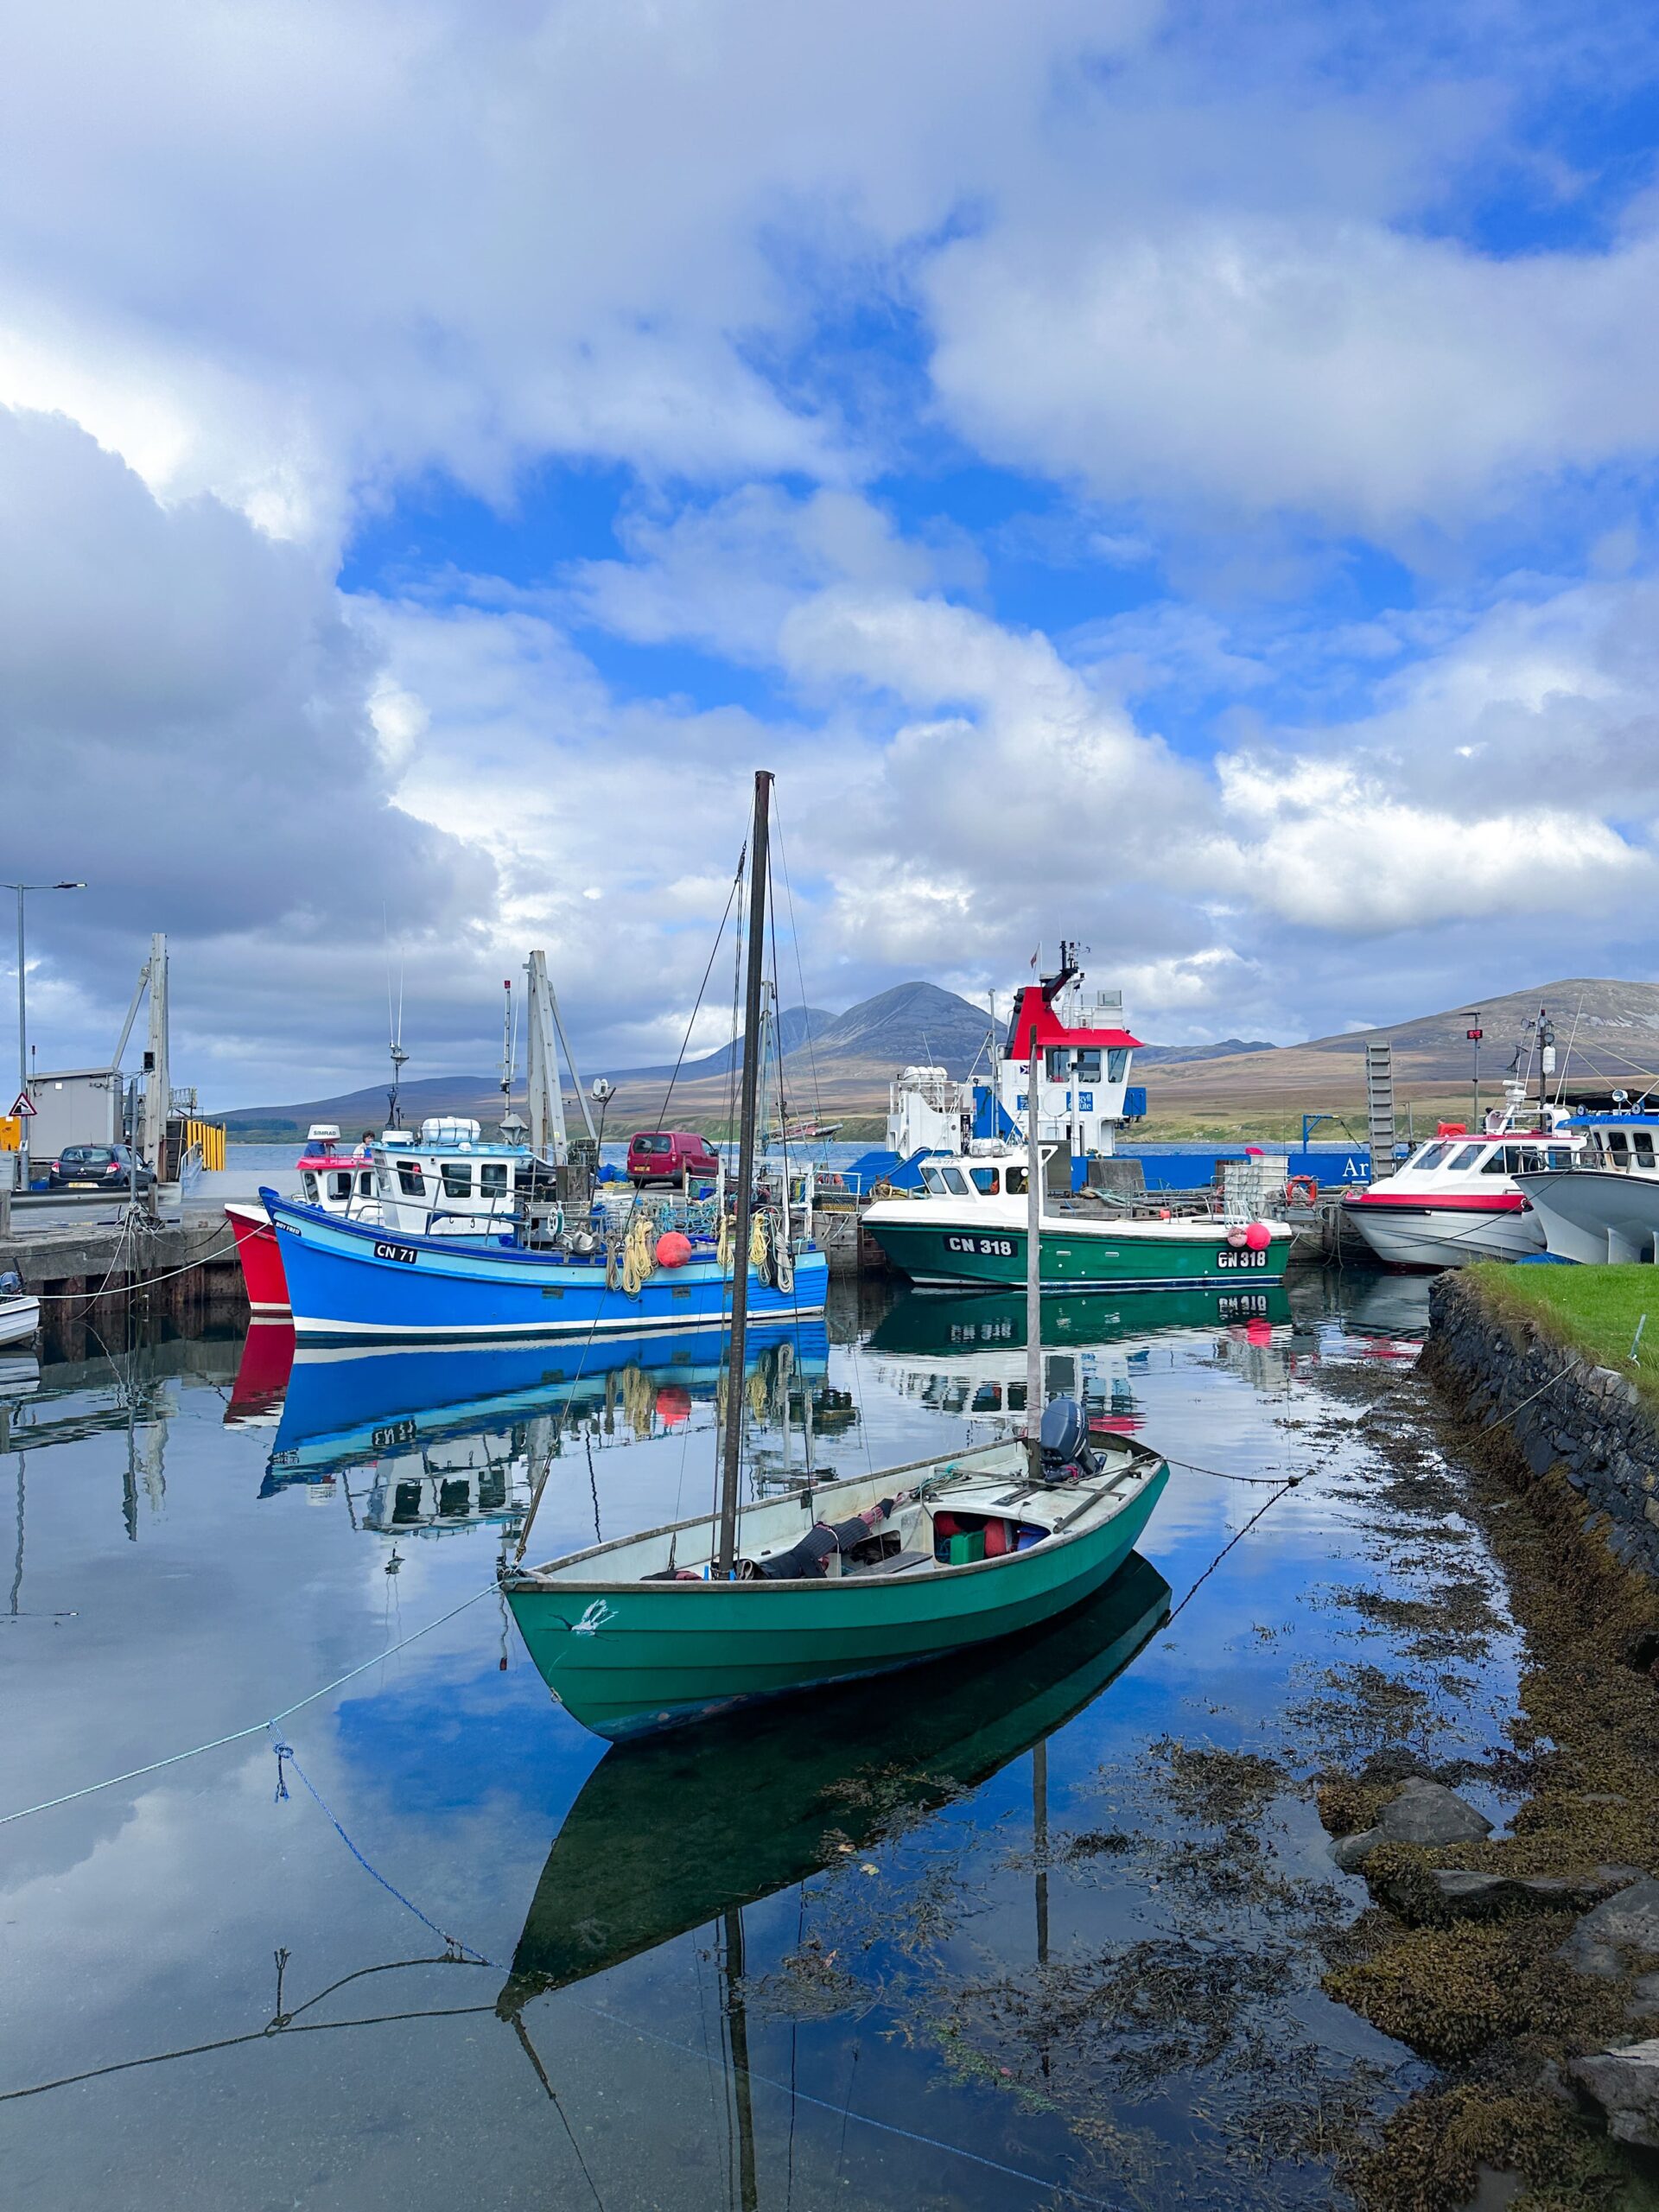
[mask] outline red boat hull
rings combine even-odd
[[[226,1203],[225,1211],[232,1227],[251,1310],[255,1316],[286,1316],[290,1313],[289,1298],[278,1239],[263,1207]]]

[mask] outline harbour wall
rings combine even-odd
[[[31,1224],[14,1214],[11,1234],[0,1239],[0,1272],[16,1269],[28,1292],[41,1299],[44,1338],[53,1358],[75,1358],[118,1318],[136,1313],[165,1319],[189,1333],[219,1323],[239,1324],[248,1318],[245,1291],[224,1214],[219,1212],[127,1231],[108,1222]]]
[[[1430,1294],[1430,1332],[1423,1359],[1427,1371],[1466,1417],[1509,1436],[1530,1481],[1541,1482],[1555,1468],[1579,1498],[1580,1530],[1630,1570],[1659,1580],[1659,1433],[1630,1378],[1562,1346],[1531,1322],[1499,1313],[1482,1297],[1478,1280],[1452,1270],[1438,1277]]]

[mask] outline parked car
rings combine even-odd
[[[639,1185],[654,1182],[678,1183],[685,1173],[694,1180],[711,1179],[718,1174],[720,1164],[717,1155],[702,1135],[678,1130],[638,1133],[630,1138],[626,1170],[629,1179]]]
[[[50,1163],[48,1178],[48,1190],[125,1189],[134,1183],[138,1190],[148,1192],[155,1187],[155,1173],[124,1144],[114,1145],[83,1145],[69,1147]]]

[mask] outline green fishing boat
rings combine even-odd
[[[1039,1240],[1041,1287],[1046,1294],[1133,1289],[1244,1288],[1282,1278],[1294,1232],[1281,1222],[1229,1222],[1213,1217],[1132,1218],[1086,1192],[1070,1199],[1050,1193],[1043,1197]],[[988,1147],[972,1154],[931,1160],[923,1167],[920,1190],[873,1204],[861,1218],[890,1262],[920,1287],[1012,1287],[1026,1282],[1028,1274],[1027,1163],[1025,1151]]]
[[[1168,1478],[1162,1457],[1126,1436],[1090,1440],[1081,1408],[1068,1399],[1043,1408],[1038,1281],[1027,1275],[1027,1435],[746,1504],[741,1499],[741,1395],[734,1392],[723,1436],[719,1510],[531,1567],[524,1564],[535,1503],[501,1586],[531,1658],[555,1695],[589,1729],[618,1740],[702,1719],[744,1702],[909,1667],[1033,1627],[1093,1596],[1128,1558]],[[750,849],[747,964],[740,1152],[734,1192],[733,1249],[747,1251],[755,1159],[771,777],[759,772]],[[747,1271],[734,1268],[730,1372],[741,1374],[747,1328]]]

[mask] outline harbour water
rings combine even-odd
[[[74,1366],[14,1361],[0,1374],[0,1497],[16,1516],[0,1714],[1,1812],[71,1798],[0,1827],[0,2160],[10,2203],[213,2212],[594,2205],[608,2208],[1330,2204],[1343,2143],[1427,2077],[1418,2060],[1320,1993],[1320,1979],[1364,1892],[1332,1869],[1307,1780],[1321,1764],[1406,1741],[1471,1764],[1466,1793],[1497,1817],[1507,1805],[1492,1768],[1519,1662],[1496,1579],[1470,1534],[1459,1568],[1489,1581],[1497,1627],[1451,1664],[1427,1661],[1385,1601],[1421,1588],[1421,1559],[1389,1514],[1375,1408],[1408,1425],[1425,1286],[1348,1272],[1241,1296],[1059,1302],[1050,1331],[1050,1376],[1176,1463],[1140,1560],[1084,1615],[972,1665],[885,1680],[634,1753],[605,1748],[552,1704],[504,1618],[493,1574],[540,1453],[556,1454],[531,1550],[541,1554],[696,1511],[711,1493],[717,1366],[692,1345],[619,1359],[575,1384],[550,1352],[334,1360],[285,1379],[274,1338],[119,1343]],[[1024,1384],[1019,1300],[922,1299],[867,1287],[818,1332],[764,1347],[745,1381],[762,1482],[897,1463],[995,1432]]]

